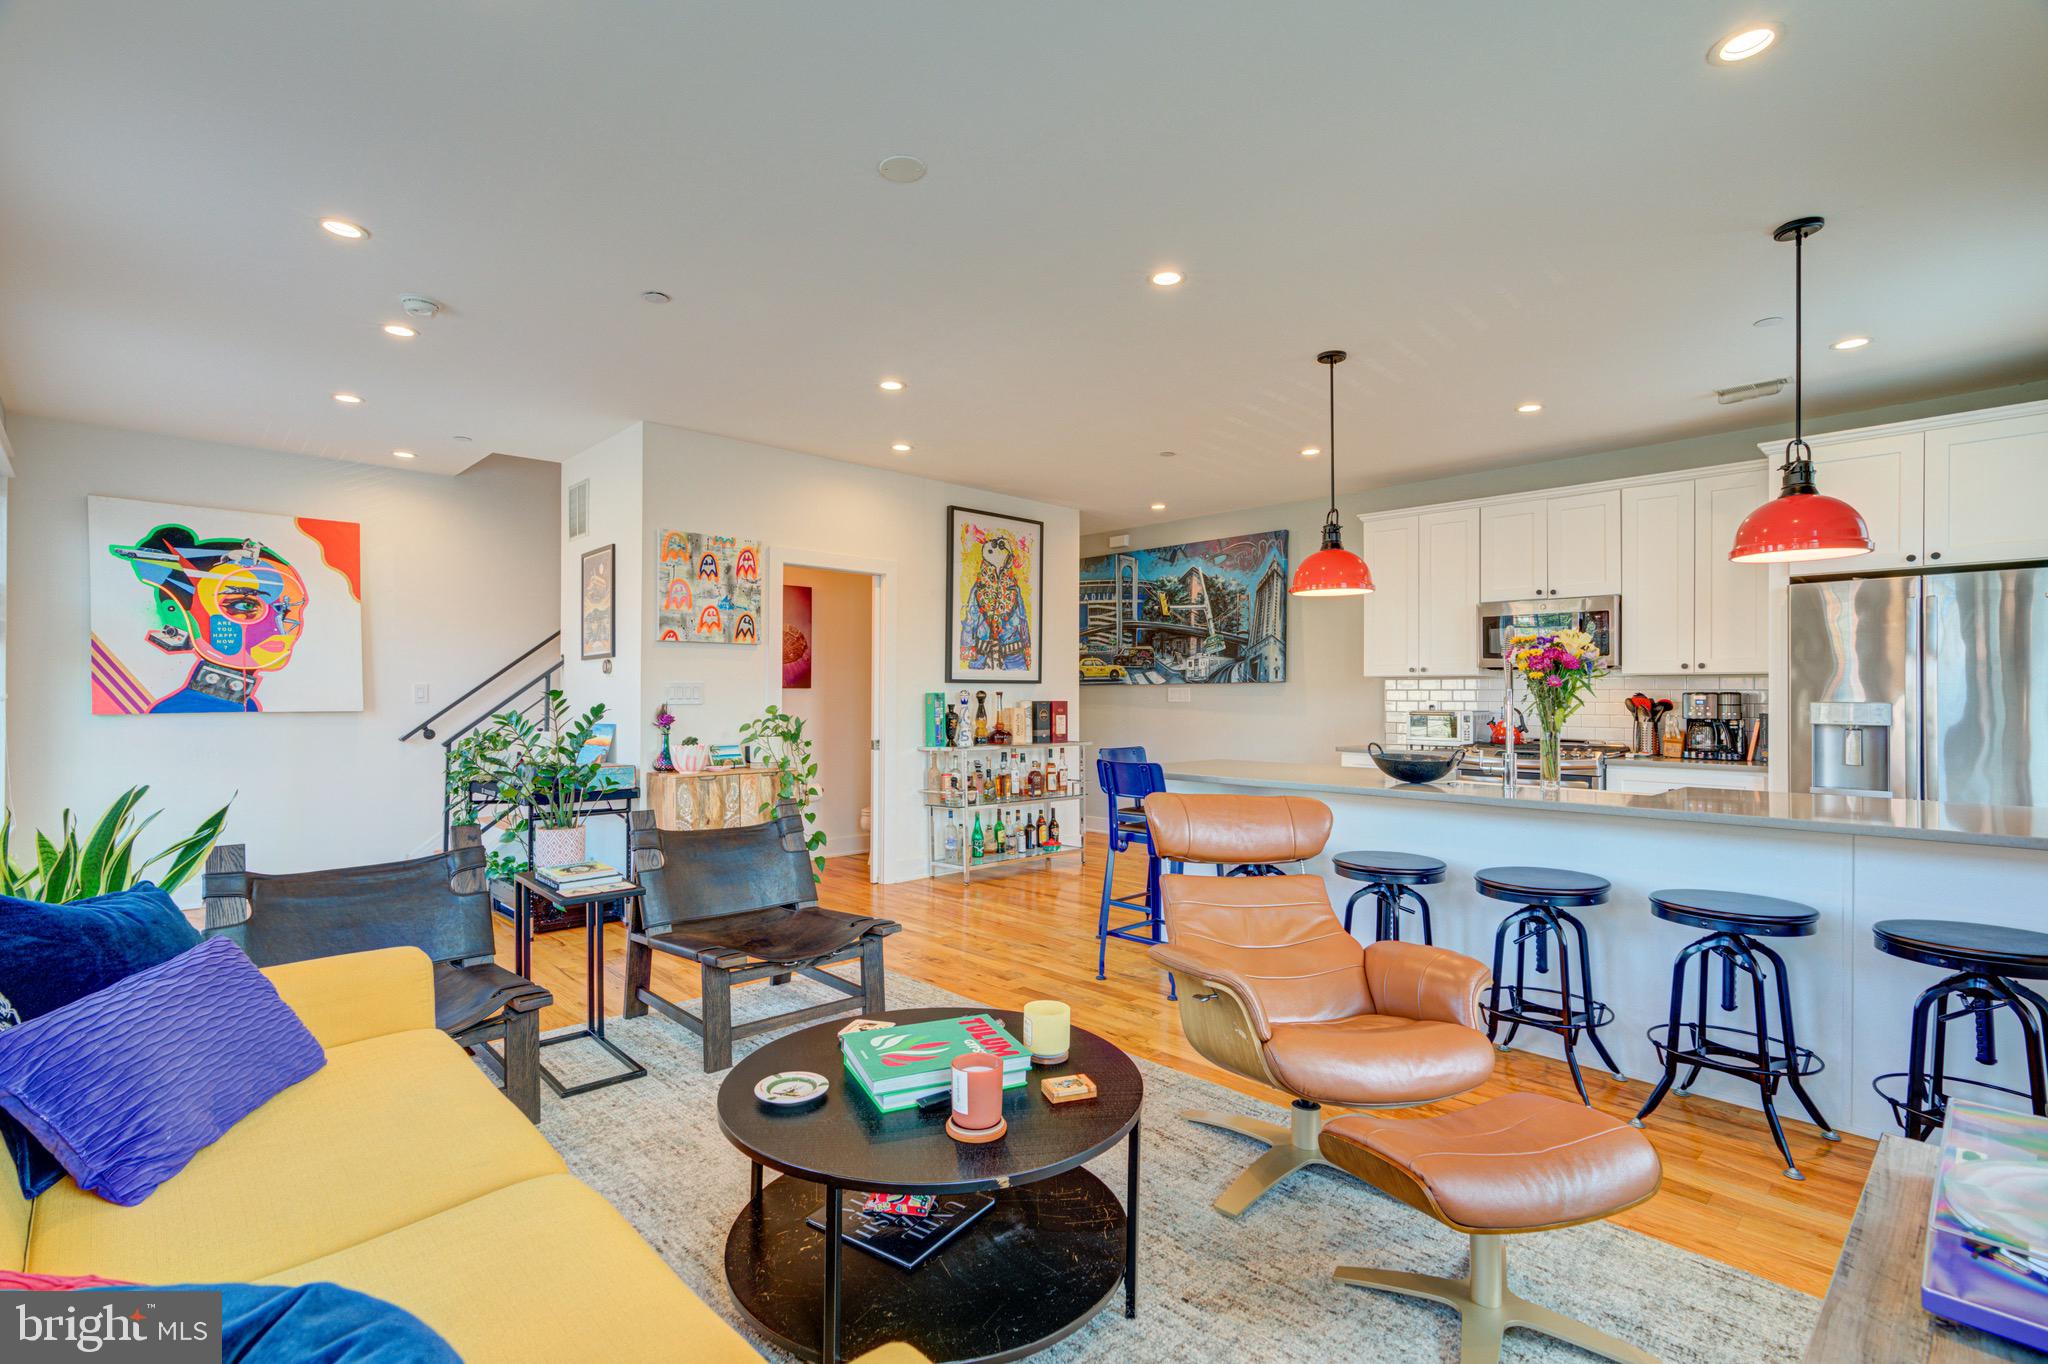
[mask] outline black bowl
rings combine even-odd
[[[1442,780],[1454,773],[1466,751],[1463,747],[1450,750],[1386,750],[1376,743],[1368,743],[1367,750],[1370,758],[1381,771],[1396,781],[1405,784],[1418,784]]]

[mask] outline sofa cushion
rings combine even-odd
[[[624,1219],[596,1193],[566,1173],[515,1184],[357,1246],[267,1276],[274,1284],[331,1281],[387,1300],[417,1315],[468,1360],[689,1360],[693,1364],[759,1363],[760,1355],[707,1305],[694,1296]]]
[[[247,1117],[137,1208],[116,1207],[64,1181],[37,1200],[26,1268],[32,1272],[93,1273],[145,1282],[252,1280],[366,1240],[518,1181],[565,1170],[558,1155],[457,1045],[435,1030],[387,1034],[327,1051],[327,1067]]]
[[[323,1050],[270,984],[236,945],[218,938],[0,1033],[0,1104],[52,1153],[82,1187],[123,1206],[137,1205],[244,1117],[325,1065]]]
[[[33,1019],[191,949],[202,939],[167,894],[145,881],[130,889],[58,905],[0,895],[0,1028]],[[54,1157],[9,1115],[0,1112],[0,1138],[16,1168],[23,1194],[32,1198],[64,1177]]]

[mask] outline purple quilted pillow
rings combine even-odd
[[[307,1029],[240,949],[227,939],[213,939],[84,997],[0,1033],[0,1105],[43,1143],[80,1186],[118,1205],[137,1205],[250,1112],[324,1066],[324,1053]]]

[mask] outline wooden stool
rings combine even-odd
[[[1339,1282],[1440,1302],[1457,1309],[1461,1319],[1461,1364],[1496,1364],[1505,1331],[1513,1326],[1540,1332],[1621,1364],[1658,1364],[1654,1356],[1602,1331],[1518,1296],[1507,1288],[1504,1236],[1599,1221],[1648,1200],[1661,1184],[1661,1164],[1647,1137],[1619,1120],[1580,1105],[1535,1094],[1514,1094],[1435,1117],[1401,1120],[1356,1113],[1329,1122],[1319,1140],[1325,1160],[1471,1238],[1468,1274],[1455,1279],[1373,1268],[1345,1267],[1334,1271]]]

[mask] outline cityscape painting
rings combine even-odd
[[[1286,675],[1288,537],[1285,529],[1085,558],[1080,565],[1080,678],[1082,685],[1283,682]]]

